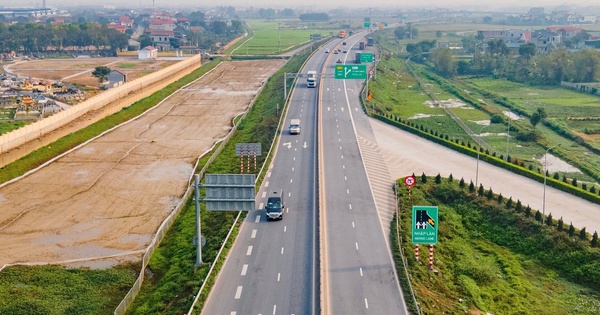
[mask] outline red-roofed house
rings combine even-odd
[[[125,33],[128,26],[120,24],[112,22],[114,23],[108,23],[107,27],[110,28],[114,29],[122,33]]]
[[[157,57],[157,52],[158,50],[154,47],[150,46],[146,46],[138,51],[138,59],[142,59],[140,60],[147,59],[156,59]]]
[[[191,31],[196,32],[201,32],[203,30],[202,26],[192,26],[190,27]]]
[[[569,26],[551,26],[546,28],[547,31],[554,32],[561,35],[564,39],[566,39],[571,38],[584,32],[584,29],[579,27]]]
[[[119,16],[119,20],[121,24],[126,26],[128,27],[132,27],[134,22],[130,17],[121,15],[123,16]]]

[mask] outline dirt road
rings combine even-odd
[[[143,249],[147,246],[161,222],[174,208],[186,190],[196,159],[230,131],[232,117],[247,109],[263,82],[283,65],[284,60],[264,61],[226,62],[138,118],[123,125],[59,158],[54,162],[15,182],[0,187],[0,265],[17,262],[56,262],[79,258],[100,257]]]

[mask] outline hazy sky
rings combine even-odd
[[[594,4],[600,7],[600,1],[594,0],[531,0],[527,1],[517,0],[421,0],[417,1],[411,0],[324,0],[292,0],[284,1],[262,0],[174,0],[154,0],[155,8],[166,7],[199,7],[232,6],[241,8],[245,7],[284,8],[291,8],[298,7],[319,9],[317,7],[326,8],[351,7],[421,8],[447,8],[466,7],[483,11],[500,8],[504,9],[517,8],[524,8],[517,11],[522,11],[533,6],[541,6],[548,7],[562,5],[585,7]],[[60,7],[91,4],[98,5],[113,5],[119,7],[127,6],[132,8],[147,7],[152,7],[152,0],[127,0],[123,1],[109,0],[46,0],[46,5],[50,7]],[[0,0],[0,7],[42,7],[42,0],[24,0],[20,1],[8,0]]]

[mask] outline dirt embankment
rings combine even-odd
[[[79,258],[100,257],[143,249],[148,245],[159,225],[181,199],[187,187],[196,159],[230,131],[232,118],[247,109],[263,82],[284,64],[282,60],[263,61],[225,62],[194,83],[179,91],[150,111],[58,159],[49,165],[15,182],[0,187],[0,265],[18,262],[56,262]]]

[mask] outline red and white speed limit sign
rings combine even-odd
[[[374,71],[373,70],[369,70],[369,75],[373,75],[374,73]]]
[[[405,185],[411,187],[415,185],[416,181],[415,177],[411,175],[412,176],[409,176],[405,177],[404,181]]]

